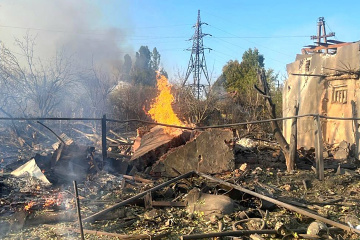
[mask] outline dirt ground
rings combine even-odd
[[[304,233],[314,219],[269,203],[201,177],[192,177],[172,184],[151,194],[153,201],[184,202],[189,191],[195,187],[204,193],[229,196],[234,202],[234,211],[230,214],[213,217],[206,216],[202,211],[189,212],[185,207],[156,207],[145,209],[143,199],[105,214],[103,219],[92,223],[84,222],[84,229],[128,235],[145,234],[153,237],[162,233],[166,236],[162,239],[180,239],[182,235],[239,230],[277,229],[279,225],[288,230],[285,235],[278,234],[255,236],[225,237],[221,239],[360,239],[358,235],[347,232],[325,230],[325,234],[320,238],[303,237],[292,230],[299,229]],[[355,227],[359,225],[360,175],[357,161],[349,159],[335,164],[332,158],[327,159],[324,181],[319,181],[311,167],[314,163],[310,152],[308,156],[302,155],[297,163],[298,169],[290,173],[286,172],[284,162],[277,145],[259,144],[253,148],[236,148],[236,170],[217,174],[215,177],[285,202],[329,219]],[[3,185],[1,204],[1,239],[78,239],[80,235],[72,230],[78,228],[75,205],[72,186],[62,186],[56,189],[38,184],[30,184],[28,180],[14,184],[15,180],[3,175],[0,180]],[[124,183],[122,176],[102,172],[88,178],[87,181],[78,185],[80,198],[82,216],[86,217],[153,187],[168,180],[163,178],[154,179],[153,183],[144,183],[136,181],[128,181]],[[61,192],[61,203],[55,206],[32,208],[27,212],[22,209],[32,200],[36,201],[43,196],[59,196]],[[42,215],[57,215],[66,212],[71,216],[64,222],[50,222],[42,221]],[[85,239],[118,239],[113,237],[85,234]],[[146,174],[136,173],[141,177],[151,179]],[[25,212],[21,217],[14,212]],[[20,191],[27,185],[26,193]],[[339,164],[346,167],[336,168]],[[36,191],[39,185],[41,190]]]

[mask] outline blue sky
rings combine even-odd
[[[203,25],[203,32],[213,36],[204,38],[204,45],[213,49],[210,53],[206,52],[206,57],[208,68],[214,78],[218,77],[224,64],[231,59],[241,59],[243,52],[249,48],[258,48],[265,58],[265,66],[273,69],[281,74],[285,74],[286,64],[292,62],[303,46],[313,43],[309,35],[315,35],[318,17],[325,17],[328,32],[332,31],[336,32],[336,39],[344,41],[355,41],[360,40],[360,21],[357,17],[360,5],[360,1],[348,1],[344,2],[332,1],[213,1],[187,1],[149,1],[133,0],[127,2],[130,17],[133,37],[132,42],[135,49],[141,45],[147,45],[151,48],[157,47],[162,56],[162,63],[169,72],[180,70],[185,72],[191,52],[183,50],[191,46],[191,42],[187,41],[194,32],[192,26],[196,21],[198,8],[201,12],[201,19],[210,25]]]
[[[64,30],[60,32],[30,30],[48,41],[39,45],[49,47],[59,42],[60,37],[72,30],[81,31],[82,28],[95,34],[99,29],[114,28],[119,28],[121,33],[116,35],[116,44],[121,50],[114,53],[121,55],[128,53],[134,54],[141,45],[146,45],[151,49],[156,46],[161,55],[162,64],[172,79],[177,72],[185,73],[190,56],[190,52],[184,50],[192,46],[192,42],[187,40],[193,35],[194,31],[192,27],[196,22],[198,8],[201,12],[201,19],[210,25],[203,25],[203,32],[213,35],[204,38],[204,46],[214,49],[210,53],[206,51],[207,68],[214,82],[221,73],[222,67],[231,59],[241,59],[243,52],[250,48],[258,48],[265,58],[265,67],[273,69],[281,75],[280,80],[286,72],[286,64],[292,62],[303,46],[313,43],[309,36],[316,34],[317,21],[319,17],[325,17],[328,32],[333,31],[337,34],[335,39],[346,41],[355,41],[360,40],[360,19],[358,15],[360,1],[291,1],[246,1],[178,0],[81,0],[74,1],[68,0],[49,1],[45,0],[0,0],[0,37],[4,39],[17,34],[24,34],[24,29],[1,27],[1,25],[34,28]],[[59,37],[52,41],[47,40],[55,35]],[[99,51],[104,45],[95,46]]]

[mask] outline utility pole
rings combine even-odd
[[[192,48],[186,50],[191,51],[191,54],[184,82],[183,81],[183,86],[187,86],[192,89],[195,96],[199,99],[203,94],[204,91],[206,95],[206,86],[200,82],[201,77],[201,73],[203,73],[206,79],[209,87],[210,86],[210,82],[207,69],[205,57],[204,52],[205,49],[212,50],[211,48],[204,48],[203,43],[203,37],[208,35],[212,36],[209,34],[202,33],[202,24],[208,25],[207,23],[201,22],[200,14],[200,10],[198,10],[198,16],[196,25],[194,25],[195,31],[194,35],[188,40],[193,40]],[[188,79],[191,73],[193,73],[193,84],[186,85]]]
[[[335,33],[333,32],[328,33],[330,34],[326,34],[325,22],[324,17],[319,17],[319,19],[317,25],[318,29],[317,30],[317,36],[311,36],[312,41],[313,40],[317,40],[317,42],[315,42],[318,46],[322,46],[323,45],[328,46],[327,37],[331,37],[335,36]],[[324,43],[322,43],[321,39],[324,39]],[[328,49],[326,49],[326,53],[328,53]],[[320,49],[319,52],[321,51]]]

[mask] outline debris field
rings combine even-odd
[[[232,130],[216,129],[201,131],[179,131],[174,134],[165,133],[161,127],[155,127],[130,138],[121,137],[120,133],[114,133],[112,137],[108,137],[108,158],[102,161],[95,142],[93,146],[85,146],[62,134],[67,141],[55,143],[56,149],[47,154],[36,154],[30,159],[22,159],[7,164],[0,178],[1,191],[0,232],[2,239],[79,239],[80,233],[73,182],[76,181],[84,235],[85,239],[211,239],[215,238],[230,239],[358,239],[360,189],[359,182],[359,168],[347,143],[325,147],[325,180],[319,181],[316,175],[313,149],[299,149],[295,172],[287,172],[284,158],[276,142],[251,138],[235,138]]]

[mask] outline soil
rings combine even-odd
[[[233,213],[210,219],[201,212],[188,213],[184,207],[159,207],[151,209],[146,209],[142,201],[120,208],[106,215],[107,220],[102,220],[91,223],[84,223],[84,228],[88,229],[129,235],[140,234],[154,235],[166,232],[169,234],[164,239],[179,239],[183,235],[215,232],[224,231],[230,231],[242,229],[256,230],[261,229],[275,229],[280,225],[287,229],[289,235],[286,239],[304,239],[299,234],[291,233],[291,229],[301,229],[305,231],[314,220],[300,214],[281,207],[269,205],[256,198],[230,189],[200,177],[194,177],[186,180],[182,180],[152,194],[153,201],[167,201],[184,202],[188,192],[195,187],[208,194],[224,194],[229,196],[235,201],[235,209]],[[302,153],[296,170],[290,173],[286,172],[284,160],[276,144],[267,144],[257,142],[256,146],[235,148],[236,152],[236,167],[235,171],[216,174],[215,177],[240,185],[245,188],[263,193],[291,204],[296,204],[307,210],[332,220],[346,224],[351,224],[355,227],[360,224],[359,220],[360,184],[359,163],[353,159],[348,159],[342,162],[327,158],[324,182],[317,180],[315,173],[311,168],[314,164],[311,153],[307,155]],[[51,227],[41,224],[34,226],[26,226],[19,230],[12,228],[20,220],[15,217],[15,213],[23,211],[23,206],[30,201],[39,199],[44,192],[36,194],[28,194],[27,198],[22,199],[22,204],[13,205],[25,193],[21,193],[21,188],[25,186],[13,186],[6,183],[7,176],[1,176],[0,181],[3,190],[0,203],[2,208],[0,215],[1,239],[79,239],[79,234],[64,228],[79,228],[76,221],[56,223]],[[154,180],[155,183],[125,182],[120,175],[104,173],[99,173],[88,178],[86,182],[79,184],[79,193],[81,197],[81,212],[84,218],[168,180],[164,178]],[[76,213],[75,204],[71,195],[72,190],[71,186],[63,186],[57,191],[67,193],[67,207],[30,209],[27,213],[28,217],[35,214],[46,214],[66,211]],[[335,232],[330,231],[321,239],[359,239],[358,235],[343,231]],[[117,239],[113,237],[97,236],[90,234],[86,234],[84,239]],[[278,235],[261,235],[265,239],[285,239],[284,236]],[[351,169],[337,168],[338,165],[348,166],[351,161]],[[54,190],[44,188],[47,193],[55,195]],[[248,235],[237,239],[251,239]],[[150,178],[146,175],[139,173],[144,178]],[[232,237],[225,237],[222,239],[232,239]],[[31,188],[28,192],[35,191]]]

